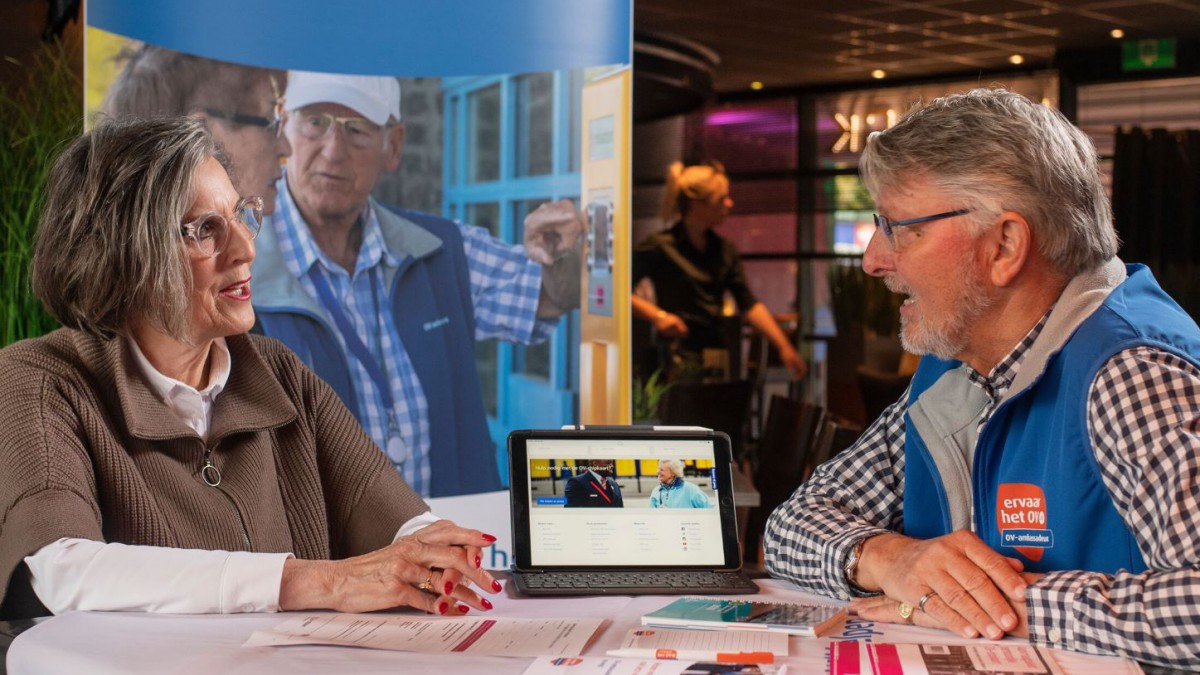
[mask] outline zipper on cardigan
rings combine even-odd
[[[201,471],[202,477],[205,483],[219,492],[228,500],[238,518],[241,529],[242,539],[244,550],[251,551],[251,545],[247,526],[242,513],[233,499],[226,491],[220,488],[221,478],[220,472],[212,460],[213,447],[205,446],[203,465]]]

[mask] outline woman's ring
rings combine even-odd
[[[423,582],[418,585],[418,589],[425,592],[428,592],[432,590],[432,582],[433,572],[431,569],[427,577]]]
[[[902,601],[899,604],[897,609],[900,616],[906,623],[910,622],[910,619],[913,613],[914,608],[907,603]]]
[[[920,599],[918,603],[918,609],[923,612],[925,612],[925,606],[927,601],[938,594],[936,592],[931,590],[923,595]]]

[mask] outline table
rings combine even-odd
[[[532,659],[395,652],[343,647],[307,646],[243,648],[242,644],[252,631],[270,628],[288,618],[285,614],[204,615],[175,615],[73,612],[43,622],[18,636],[8,651],[7,672],[17,675],[44,673],[286,673],[290,675],[342,673],[477,673],[520,674]],[[650,596],[608,596],[546,599],[520,598],[511,595],[495,600],[496,609],[488,615],[511,617],[600,617],[609,618],[585,651],[586,656],[603,656],[606,650],[616,647],[627,630],[640,624],[641,615],[665,605],[671,598]],[[870,639],[877,642],[922,642],[964,644],[970,642],[943,631],[912,627],[850,620],[821,639],[790,638],[789,672],[804,674],[825,672],[825,650],[831,638]],[[1055,651],[1055,655],[1066,673],[1105,673],[1138,672],[1123,669],[1121,660]],[[763,591],[759,598],[787,601],[829,601],[794,589],[790,584],[776,580],[758,580]]]

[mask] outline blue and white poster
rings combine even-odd
[[[587,291],[588,212],[597,210],[584,187],[585,90],[628,72],[631,59],[631,0],[471,0],[369,1],[349,3],[215,0],[152,2],[90,0],[86,7],[86,105],[89,122],[102,115],[193,115],[203,119],[226,153],[234,187],[244,196],[262,196],[271,216],[258,238],[252,285],[259,331],[284,341],[334,387],[400,472],[442,514],[498,533],[508,531],[505,439],[510,429],[555,427],[580,421],[581,360],[581,299]],[[605,205],[625,218],[605,214],[605,241],[627,237],[627,204]],[[488,563],[507,567],[507,542],[501,542]],[[617,105],[628,129],[628,94]],[[627,158],[628,142],[614,148]],[[497,523],[479,523],[484,512]]]

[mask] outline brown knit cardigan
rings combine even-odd
[[[60,538],[71,537],[130,544],[231,551],[290,552],[303,559],[340,559],[386,546],[403,523],[429,508],[405,483],[330,388],[279,341],[241,334],[227,339],[232,373],[216,401],[207,445],[150,390],[122,339],[100,340],[79,331],[62,329],[41,338],[19,342],[0,350],[0,591],[5,591],[3,619],[31,613],[25,557]],[[222,475],[219,487],[209,487],[200,475],[206,452]]]

